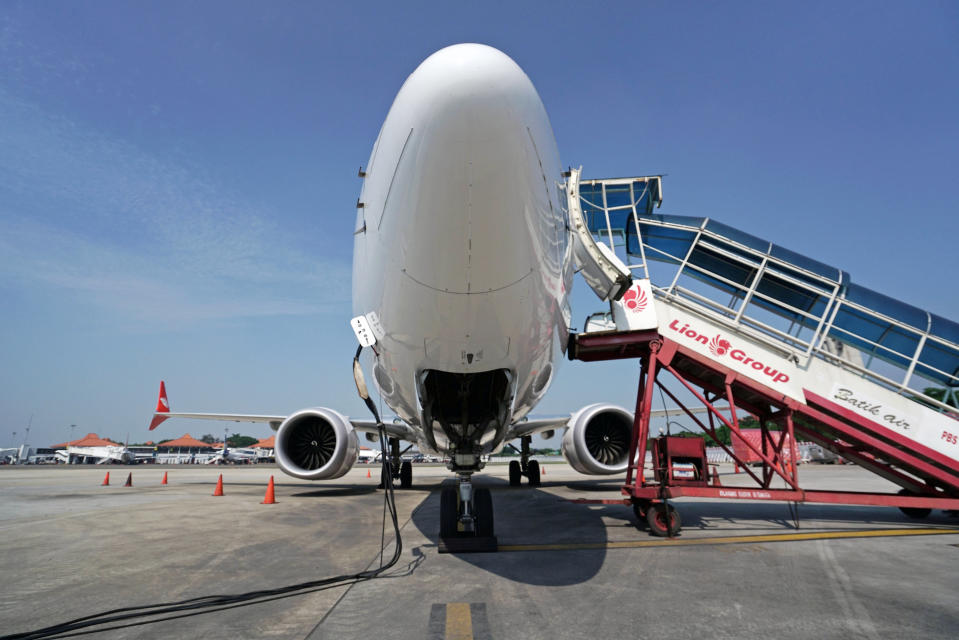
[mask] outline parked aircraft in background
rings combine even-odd
[[[243,448],[235,448],[231,449],[224,445],[224,448],[217,450],[212,457],[206,460],[206,464],[247,464],[255,462],[258,457],[256,450]]]

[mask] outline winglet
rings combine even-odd
[[[149,430],[153,430],[169,417],[161,414],[167,414],[170,408],[164,381],[161,381],[157,406],[152,420],[150,425]]]

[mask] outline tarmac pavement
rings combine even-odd
[[[551,638],[613,637],[806,638],[955,638],[959,625],[959,520],[938,511],[925,520],[912,520],[893,508],[801,504],[798,527],[788,504],[687,498],[674,501],[682,516],[683,530],[675,540],[656,538],[637,526],[632,510],[627,506],[574,504],[576,498],[617,498],[621,478],[586,478],[563,464],[546,464],[541,487],[508,487],[506,465],[490,465],[475,483],[492,489],[500,552],[483,554],[439,554],[437,548],[440,485],[453,479],[443,466],[414,465],[414,488],[395,491],[404,550],[401,560],[384,578],[173,620],[95,633],[97,638]],[[270,588],[365,570],[379,563],[383,501],[376,467],[359,465],[339,480],[311,483],[289,478],[273,466],[215,467],[141,465],[134,467],[0,467],[0,576],[0,634],[21,632],[113,608]],[[799,477],[804,488],[894,492],[895,486],[857,467],[802,465]],[[746,485],[746,476],[720,464],[723,485]],[[277,505],[261,505],[269,476],[275,475]],[[211,496],[219,473],[224,475],[225,496]],[[134,487],[121,486],[132,469]],[[109,469],[111,486],[99,486]],[[170,484],[159,484],[165,470]]]

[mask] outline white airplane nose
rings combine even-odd
[[[545,176],[536,142],[546,138],[555,150],[552,132],[531,131],[548,121],[541,101],[529,78],[508,56],[493,48],[475,43],[451,46],[428,57],[405,82],[392,107],[383,130],[401,130],[406,137],[401,146],[394,141],[379,141],[379,145],[400,148],[394,159],[372,157],[372,171],[393,170],[390,186],[380,202],[367,202],[371,220],[379,209],[378,230],[382,235],[417,238],[415,242],[401,242],[401,246],[424,246],[424,239],[432,239],[430,254],[405,252],[397,257],[408,276],[424,285],[450,293],[478,293],[500,290],[522,280],[537,268],[538,257],[530,254],[531,236],[539,233],[534,220],[544,218],[543,209],[550,207],[547,189],[559,176]]]
[[[468,113],[480,118],[473,126],[487,126],[502,120],[503,110],[524,105],[510,104],[525,99],[539,104],[539,98],[529,78],[513,60],[497,49],[482,44],[460,44],[444,48],[431,55],[411,74],[401,91],[398,101],[407,90],[417,97],[418,102],[429,104],[434,118],[445,120],[445,116],[452,118],[451,125],[463,126],[456,116]],[[492,121],[488,123],[485,113]]]

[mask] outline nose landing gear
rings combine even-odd
[[[457,487],[443,487],[440,497],[440,530],[439,549],[440,553],[491,552],[497,550],[497,540],[494,534],[494,518],[491,493],[486,487],[474,488],[470,478],[476,469],[454,469],[457,473]]]

